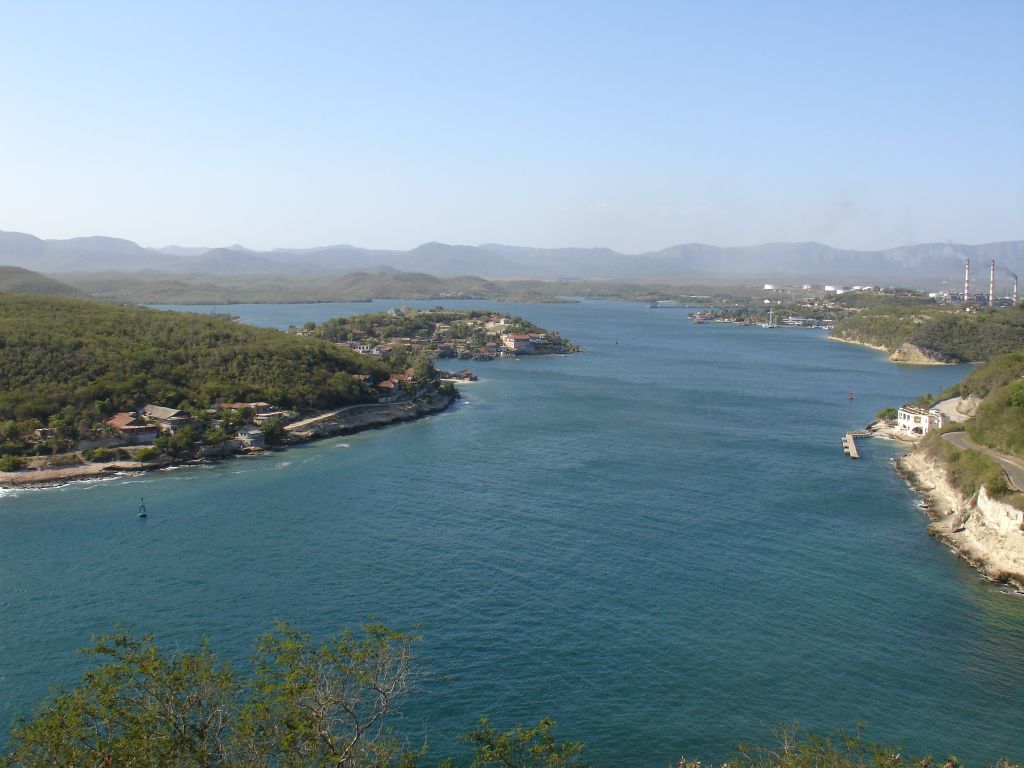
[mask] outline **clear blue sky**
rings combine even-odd
[[[258,248],[347,244],[404,249],[429,240],[471,244],[494,242],[541,246],[604,246],[636,253],[692,240],[730,246],[782,240],[820,240],[840,247],[875,248],[924,241],[983,242],[1024,238],[1024,1],[954,2],[440,2],[210,3],[0,2],[0,228],[57,238],[96,233],[123,236],[149,246],[242,244]]]

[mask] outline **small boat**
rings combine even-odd
[[[148,517],[146,508],[144,504],[144,497],[140,497],[140,502],[138,514],[137,516],[140,518],[144,518]]]

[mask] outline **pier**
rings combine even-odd
[[[851,432],[845,435],[842,440],[844,453],[846,453],[852,459],[859,459],[859,454],[855,440],[855,434]]]

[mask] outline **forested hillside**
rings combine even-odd
[[[1024,348],[1024,308],[983,309],[968,314],[957,307],[942,307],[935,305],[928,308],[884,305],[872,308],[849,316],[837,322],[831,334],[837,338],[881,347],[893,353],[903,344],[911,344],[933,360],[951,362],[983,362],[1005,353]]]
[[[60,277],[90,295],[115,301],[154,304],[300,303],[311,302],[364,301],[383,298],[402,299],[481,299],[532,302],[558,302],[557,294],[569,292],[573,286],[543,283],[538,281],[494,282],[471,276],[440,278],[420,273],[398,273],[393,270],[333,275],[252,275],[234,273],[222,276],[109,273],[70,273]]]
[[[0,292],[11,292],[44,295],[73,296],[84,296],[82,291],[70,285],[21,267],[9,266],[0,266]]]
[[[179,407],[184,403],[204,406],[217,401],[266,401],[285,408],[323,408],[369,399],[369,393],[352,374],[369,373],[385,379],[388,374],[382,364],[322,340],[236,324],[224,316],[197,315],[109,305],[95,300],[0,294],[0,412],[0,423],[11,420],[44,422],[56,413],[86,429],[116,411],[153,403]]]

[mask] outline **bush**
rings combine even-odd
[[[260,428],[264,435],[266,445],[275,445],[283,442],[285,435],[284,425],[279,418],[272,418],[265,421]]]
[[[960,450],[936,434],[930,433],[921,444],[927,452],[944,463],[948,480],[958,490],[967,497],[973,496],[983,485],[989,494],[996,497],[1009,495],[1010,491],[1003,469],[989,455],[973,450]]]
[[[54,467],[66,467],[78,465],[83,462],[77,453],[65,453],[52,456],[48,461],[49,466]]]
[[[23,468],[25,463],[23,458],[9,454],[0,455],[0,471],[7,472],[17,471]]]
[[[218,427],[216,428],[210,429],[203,433],[202,442],[205,445],[218,445],[222,444],[228,440],[231,436],[223,429]]]
[[[146,462],[154,460],[160,456],[160,451],[154,447],[146,447],[134,453],[133,457],[135,461],[142,462]]]
[[[85,460],[91,462],[106,462],[113,461],[116,455],[116,451],[106,448],[99,447],[94,449],[87,449],[82,451],[82,455]]]
[[[169,434],[163,434],[155,439],[154,446],[159,450],[175,459],[185,459],[193,457],[196,452],[196,445],[198,438],[195,428],[191,425],[186,425]]]
[[[875,418],[889,423],[895,423],[898,418],[898,411],[896,408],[888,407],[880,410],[876,413]]]

